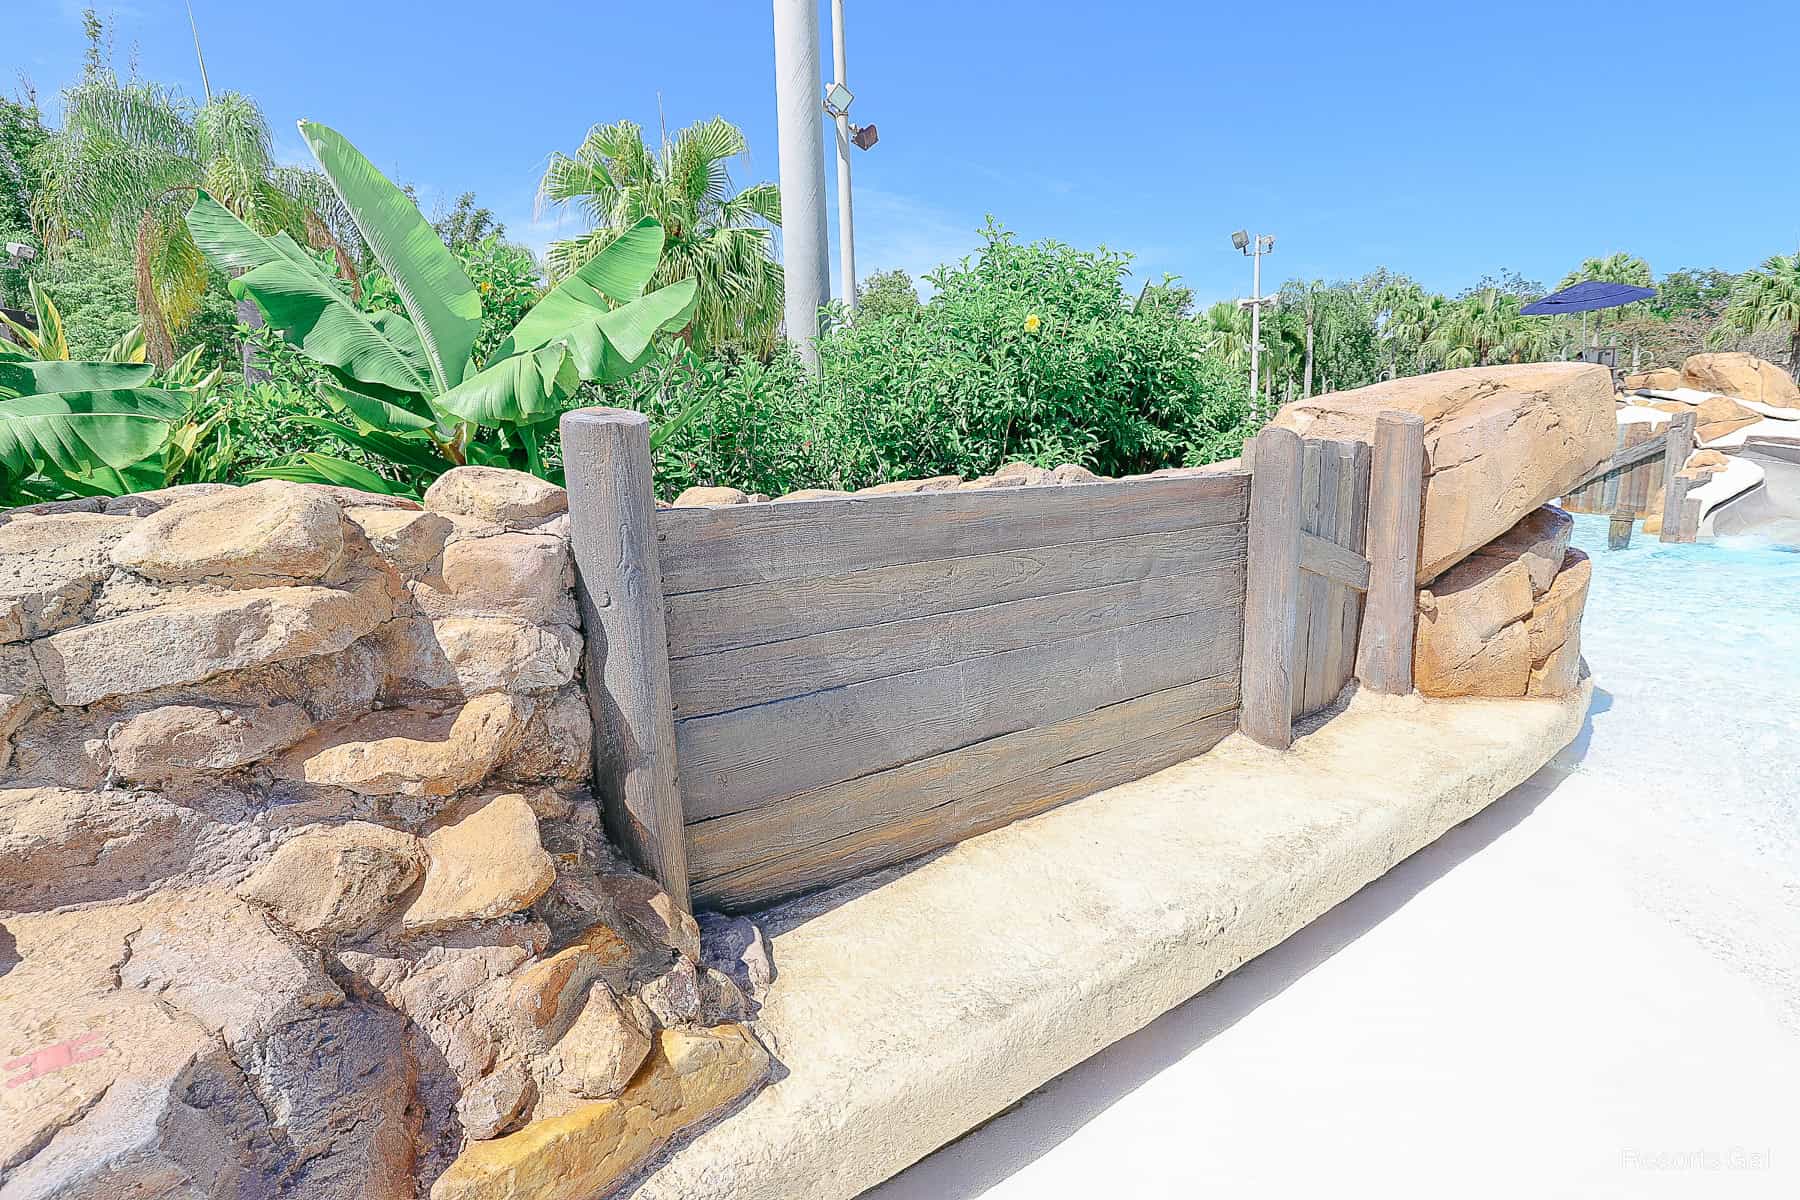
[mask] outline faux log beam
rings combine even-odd
[[[1666,449],[1664,465],[1664,505],[1661,531],[1658,539],[1664,542],[1679,542],[1681,533],[1682,506],[1686,493],[1686,480],[1678,481],[1678,476],[1694,449],[1696,414],[1690,411],[1676,414],[1672,417],[1666,435]]]
[[[1247,581],[1242,669],[1241,729],[1259,743],[1277,749],[1287,749],[1292,743],[1292,660],[1296,634],[1301,552],[1302,442],[1292,430],[1266,427],[1256,439],[1249,511]]]
[[[1424,459],[1423,418],[1410,412],[1382,412],[1377,421],[1372,461],[1367,542],[1370,572],[1357,665],[1358,680],[1373,692],[1402,695],[1412,692],[1416,582],[1421,517]]]

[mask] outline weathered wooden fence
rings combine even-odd
[[[587,627],[598,789],[615,835],[681,900],[735,908],[863,874],[1204,752],[1238,725],[1250,480],[1244,471],[1068,486],[880,496],[654,511],[644,418],[618,410],[588,409],[563,418],[573,538]],[[1338,530],[1341,492],[1355,489],[1356,458],[1321,460],[1315,529]],[[1321,644],[1343,636],[1343,598],[1320,593]]]
[[[1610,515],[1609,547],[1628,546],[1633,522],[1660,513],[1662,526],[1659,540],[1666,542],[1693,542],[1698,535],[1700,501],[1689,501],[1686,495],[1690,481],[1678,475],[1694,448],[1696,416],[1693,412],[1675,413],[1660,433],[1646,423],[1620,425],[1616,453],[1585,479],[1571,488],[1562,499],[1562,506],[1569,511]]]
[[[1294,720],[1330,705],[1353,676],[1375,691],[1400,694],[1411,691],[1415,581],[1424,460],[1422,420],[1414,414],[1386,413],[1378,419],[1373,449],[1361,442],[1302,438],[1287,429],[1265,428],[1246,457],[1253,463],[1241,718],[1245,733],[1266,745],[1284,749],[1292,742]]]

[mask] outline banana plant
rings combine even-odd
[[[198,455],[215,454],[214,437],[226,415],[209,400],[222,375],[219,368],[204,373],[199,369],[200,348],[195,348],[158,378],[152,365],[126,362],[0,359],[0,504],[10,505],[93,495],[121,495],[163,487],[182,479]]]
[[[0,334],[0,362],[24,360],[69,360],[70,352],[61,315],[50,296],[33,280],[28,285],[37,328],[29,329],[0,313]],[[142,363],[146,361],[146,341],[141,323],[123,333],[103,354],[103,361],[114,363]]]
[[[415,494],[444,471],[463,464],[508,466],[555,478],[544,459],[543,442],[579,384],[619,381],[652,360],[656,335],[685,327],[695,306],[694,280],[644,292],[662,252],[665,232],[653,218],[641,221],[534,306],[484,362],[473,357],[482,314],[479,292],[417,206],[343,137],[324,125],[302,120],[299,131],[397,293],[405,313],[363,310],[317,261],[283,232],[270,237],[256,233],[202,190],[186,217],[196,243],[230,279],[233,296],[253,300],[273,328],[320,366],[337,420],[295,416],[393,469],[398,481],[346,459],[310,453],[258,474]]]

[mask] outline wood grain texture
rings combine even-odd
[[[1335,684],[1329,679],[1332,636],[1340,626],[1344,588],[1324,575],[1313,575],[1320,581],[1319,604],[1309,615],[1306,666],[1301,687],[1302,713],[1310,713],[1330,703],[1342,684]],[[1341,536],[1339,507],[1340,483],[1346,469],[1343,442],[1321,441],[1316,536],[1334,547]]]
[[[1149,737],[1066,762],[1035,775],[1001,784],[955,799],[912,818],[818,844],[786,858],[767,861],[696,882],[695,891],[702,903],[730,910],[752,907],[786,894],[848,880],[1008,824],[1109,787],[1143,777],[1206,751],[1230,733],[1236,725],[1236,712],[1228,710]]]
[[[1329,582],[1361,592],[1367,590],[1370,571],[1368,560],[1355,551],[1340,545],[1335,541],[1308,533],[1303,533],[1301,548],[1301,566],[1304,571],[1317,575]]]
[[[1356,555],[1359,561],[1360,583],[1347,583],[1342,593],[1339,628],[1333,640],[1328,669],[1331,678],[1336,681],[1334,696],[1353,678],[1364,603],[1371,570],[1367,557],[1367,519],[1369,499],[1371,448],[1366,442],[1351,442],[1349,462],[1340,479],[1340,542],[1345,550]]]
[[[1323,577],[1303,570],[1299,577],[1296,610],[1295,634],[1290,651],[1291,716],[1298,717],[1306,710],[1307,678],[1311,652],[1311,639],[1314,628],[1323,629],[1329,584]],[[1302,439],[1302,479],[1300,503],[1300,540],[1303,560],[1305,540],[1309,533],[1318,536],[1322,527],[1324,494],[1329,489],[1335,501],[1335,488],[1327,489],[1324,478],[1328,456],[1324,444],[1318,440]]]
[[[1244,520],[1248,477],[1240,471],[1071,486],[1024,487],[998,490],[848,497],[779,505],[749,505],[665,510],[657,515],[664,588],[668,595],[745,585],[818,577],[1002,549],[1011,550],[1097,540]]]
[[[1188,612],[1210,605],[1241,610],[1244,582],[1242,544],[1203,573],[1164,575],[850,629],[837,630],[671,661],[670,670],[676,718],[704,716],[1045,643]]]
[[[835,631],[859,628],[1099,586],[1219,569],[1240,569],[1245,556],[1245,526],[1241,518],[1159,532],[1033,547],[996,550],[765,584],[751,584],[668,598],[671,657],[679,659]]]
[[[678,786],[664,606],[658,558],[647,417],[627,410],[591,408],[567,413],[561,419],[577,596],[585,633],[585,689],[593,719],[592,755],[595,787],[609,832],[684,910],[690,907],[682,801]]]
[[[1000,735],[1061,720],[1106,705],[1236,669],[1239,608],[1196,595],[1201,610],[835,688],[736,711],[676,722],[676,743],[682,764],[682,795],[690,821],[739,811]]]
[[[1418,549],[1422,511],[1422,485],[1424,461],[1423,419],[1415,413],[1387,412],[1378,417],[1371,462],[1367,542],[1371,571],[1370,585],[1364,601],[1362,630],[1357,658],[1357,677],[1373,691],[1384,694],[1411,693]]]
[[[1303,457],[1301,439],[1291,431],[1267,426],[1257,437],[1250,507],[1242,676],[1243,692],[1240,719],[1243,731],[1261,744],[1285,750],[1292,741],[1292,665],[1298,618]]]
[[[1663,464],[1664,501],[1659,541],[1674,542],[1679,538],[1682,506],[1686,492],[1685,485],[1681,486],[1678,495],[1676,478],[1693,452],[1695,441],[1696,415],[1690,411],[1672,416],[1666,435],[1666,446]]]
[[[890,769],[814,790],[761,807],[689,825],[689,863],[697,881],[723,875],[882,826],[915,819],[952,801],[995,787],[1026,780],[1060,765],[1128,742],[1152,740],[1197,720],[1235,710],[1238,681],[1235,673],[1185,684],[1045,725],[1008,734]]]

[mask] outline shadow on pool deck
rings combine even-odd
[[[1598,689],[1578,737],[1548,766],[1467,821],[1455,827],[1274,948],[1253,959],[1210,988],[1037,1090],[989,1121],[1007,1123],[1004,1137],[983,1136],[986,1124],[862,1196],[862,1200],[967,1200],[982,1194],[1054,1148],[1116,1102],[1231,1027],[1404,906],[1423,889],[1521,823],[1582,758],[1591,739],[1593,716],[1611,707],[1611,696]],[[1021,1107],[1052,1089],[1058,1102]]]

